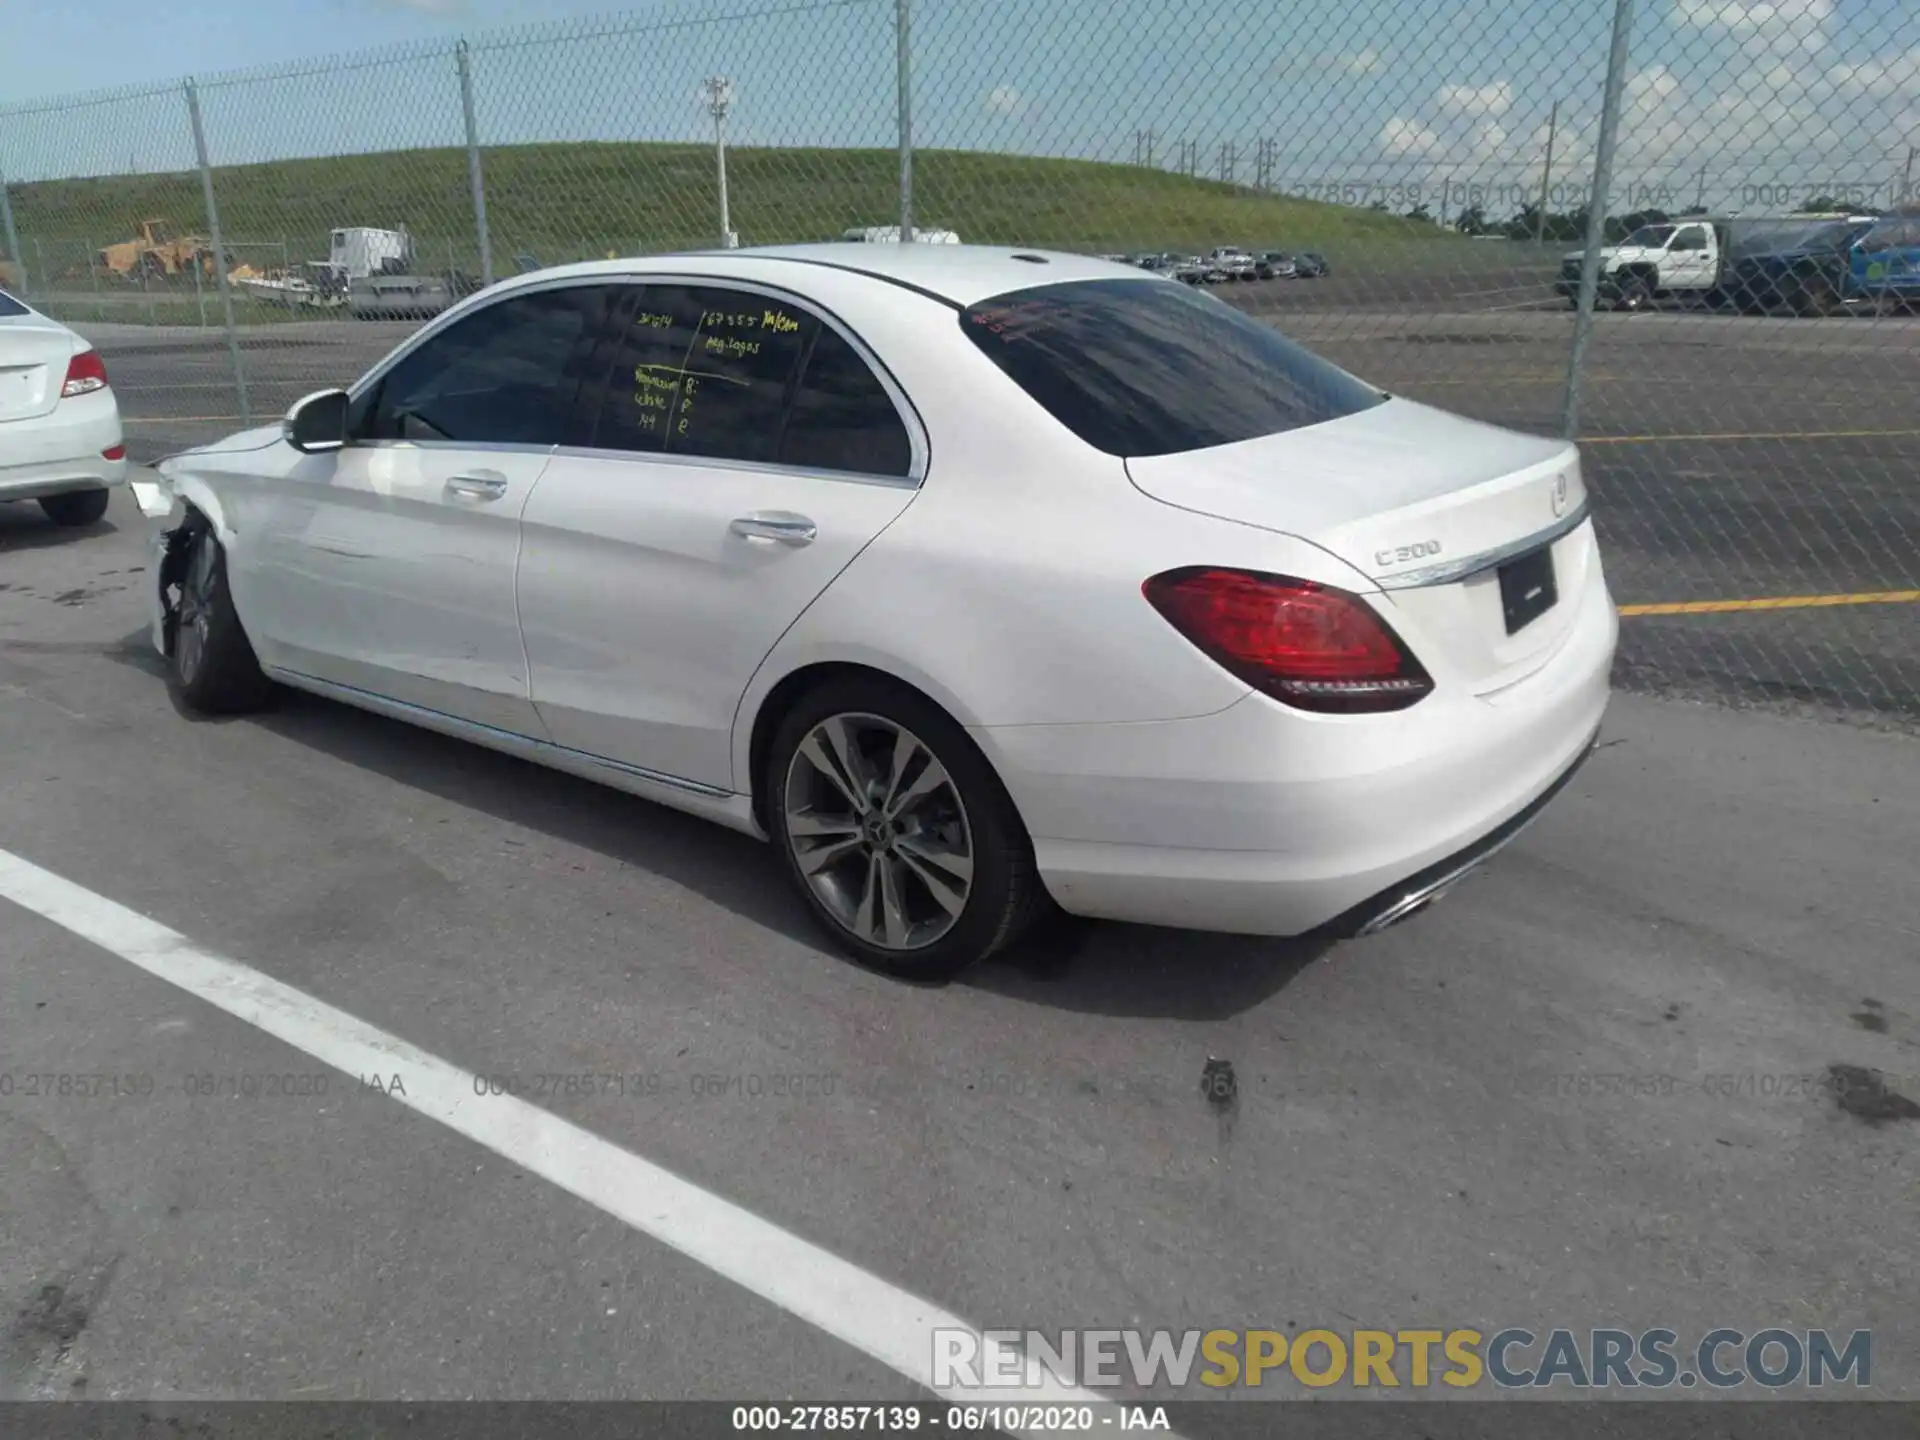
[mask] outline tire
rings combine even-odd
[[[180,703],[189,710],[208,715],[242,714],[260,709],[271,699],[273,684],[264,674],[234,607],[227,582],[224,552],[212,530],[202,522],[187,543],[180,568],[179,593],[169,628],[169,687]]]
[[[1653,288],[1646,278],[1641,276],[1631,276],[1621,281],[1615,308],[1625,311],[1636,312],[1649,308],[1653,298]]]
[[[1838,291],[1826,276],[1808,276],[1801,279],[1794,295],[1793,311],[1801,317],[1817,317],[1838,314],[1841,308]]]
[[[56,526],[64,528],[77,528],[97,524],[104,516],[109,504],[109,491],[103,487],[42,497],[38,503],[49,521]]]
[[[781,719],[768,752],[761,780],[764,818],[785,870],[818,924],[840,948],[871,969],[902,979],[941,982],[1011,943],[1048,907],[1025,828],[997,776],[964,731],[931,701],[886,677],[864,675],[830,680],[803,694]]]

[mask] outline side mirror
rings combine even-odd
[[[288,411],[283,421],[283,436],[292,448],[304,454],[330,453],[345,448],[349,398],[345,390],[331,389],[312,393],[297,401]]]

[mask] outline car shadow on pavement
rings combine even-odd
[[[37,503],[30,501],[0,502],[0,554],[25,552],[69,544],[77,544],[116,533],[119,527],[106,518],[90,525],[71,527],[57,526],[45,518]]]
[[[810,946],[819,940],[799,902],[789,894],[768,847],[719,825],[559,771],[303,692],[281,689],[272,708],[247,718],[256,725],[412,790],[422,791],[684,885],[736,914]]]
[[[1090,1014],[1208,1021],[1225,1019],[1251,1009],[1272,997],[1332,948],[1334,941],[1323,937],[1277,938],[1205,933],[1115,922],[1089,921],[1058,914],[1041,923],[1013,947],[965,973],[960,983],[1011,999]]]
[[[823,953],[832,953],[781,876],[770,848],[720,826],[583,779],[302,692],[282,691],[274,706],[249,722],[396,783],[582,847],[685,886],[735,914]],[[1039,1006],[1108,1015],[1219,1019],[1252,1007],[1271,996],[1327,948],[1325,942],[1259,939],[1080,921],[1062,915],[1043,924],[1011,950],[972,969],[959,983]]]

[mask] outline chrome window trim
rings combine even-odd
[[[924,422],[903,388],[874,350],[846,324],[813,299],[765,282],[711,274],[634,270],[610,275],[565,277],[516,286],[481,305],[464,302],[431,321],[357,381],[347,392],[352,404],[410,354],[453,324],[482,309],[527,294],[567,289],[676,284],[689,287],[717,287],[754,294],[798,307],[837,333],[865,363],[886,392],[909,438],[910,454],[908,474],[896,476],[789,466],[768,462],[735,461],[608,448],[445,441],[349,441],[347,449],[415,445],[421,448],[506,451],[531,454],[542,451],[585,458],[621,458],[643,463],[676,462],[917,489],[923,483],[930,464],[930,441]]]
[[[1589,518],[1590,506],[1585,496],[1572,511],[1541,530],[1493,549],[1454,561],[1378,578],[1376,582],[1383,591],[1420,588],[1453,583],[1469,578],[1544,545],[1550,544],[1579,528]]]
[[[528,454],[543,454],[555,451],[557,447],[550,443],[494,442],[435,440],[377,439],[350,442],[346,448],[360,450],[412,449],[434,452],[454,452]]]
[[[916,476],[893,476],[864,472],[832,470],[826,467],[804,467],[778,463],[635,451],[614,448],[560,446],[552,447],[555,458],[573,458],[627,463],[641,466],[660,465],[691,469],[720,469],[801,479],[880,486],[885,488],[918,489],[922,481]]]

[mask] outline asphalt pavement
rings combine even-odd
[[[887,983],[819,945],[761,845],[639,801],[326,702],[290,696],[264,717],[210,723],[176,713],[145,637],[143,521],[123,494],[97,532],[57,532],[24,507],[0,515],[0,873],[28,864],[85,889],[65,924],[0,898],[0,1397],[831,1398],[914,1395],[913,1385],[842,1339],[865,1322],[831,1300],[807,1319],[671,1244],[556,1185],[541,1145],[489,1149],[390,1094],[414,1047],[507,1086],[573,1073],[642,1077],[621,1093],[543,1093],[540,1108],[736,1207],[763,1234],[796,1238],[984,1327],[1381,1327],[1872,1328],[1875,1396],[1920,1398],[1920,1314],[1912,1305],[1920,1004],[1911,880],[1920,784],[1909,737],[1623,693],[1595,758],[1520,842],[1428,914],[1374,939],[1332,947],[1095,925],[1052,932],[946,989]],[[241,1018],[248,991],[192,992],[166,980],[204,950],[378,1029],[396,1058],[343,1070]],[[63,1094],[24,1076],[123,1076],[120,1093]],[[1232,1103],[1208,1099],[1201,1077],[1222,1060],[1238,1077]],[[141,916],[176,936],[132,965]],[[78,937],[114,905],[134,913],[96,943]],[[1829,1079],[1878,1070],[1869,1104]]]

